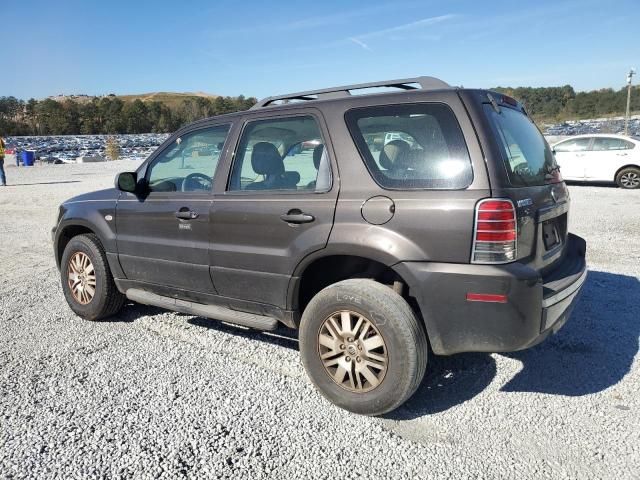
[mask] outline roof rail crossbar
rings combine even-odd
[[[341,86],[323,89],[293,93],[268,97],[261,100],[251,108],[256,109],[268,106],[276,102],[305,101],[335,98],[347,96],[351,95],[351,90],[356,90],[372,88],[397,88],[403,90],[424,90],[447,89],[452,88],[449,84],[435,77],[422,76],[420,77],[382,81]]]

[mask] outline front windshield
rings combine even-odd
[[[548,144],[531,119],[520,111],[505,107],[500,107],[498,112],[490,105],[485,105],[485,112],[494,126],[505,157],[505,164],[510,182],[514,186],[527,186],[542,185],[550,183],[556,183],[562,180],[558,172],[558,168],[553,154]]]

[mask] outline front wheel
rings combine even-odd
[[[351,412],[368,415],[380,415],[393,410],[406,401],[415,391],[422,380],[426,369],[428,349],[424,329],[406,301],[389,287],[368,279],[350,279],[332,285],[319,292],[307,306],[302,317],[299,335],[302,360],[309,377],[322,394],[335,404]]]
[[[640,169],[635,167],[628,167],[622,169],[616,176],[616,182],[618,186],[624,189],[636,189],[640,188]]]
[[[116,314],[122,307],[126,298],[117,289],[110,271],[103,248],[97,236],[90,234],[83,234],[72,238],[66,246],[62,257],[60,270],[62,286],[65,297],[71,309],[82,318],[89,320],[98,320]]]

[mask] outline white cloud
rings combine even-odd
[[[351,40],[355,39],[359,40],[383,36],[390,34],[394,34],[422,29],[422,28],[447,21],[457,17],[455,14],[448,14],[426,18],[416,21],[389,28],[374,31],[354,36],[350,38]]]
[[[364,42],[363,41],[353,37],[349,37],[348,40],[358,45],[364,49],[370,51],[372,51],[372,49]]]

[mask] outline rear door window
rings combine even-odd
[[[330,189],[331,183],[329,160],[319,126],[314,117],[308,115],[252,121],[248,123],[242,135],[236,155],[228,190],[263,191],[279,190],[298,191],[326,191]]]
[[[506,168],[510,182],[513,186],[529,186],[542,185],[561,181],[554,155],[546,141],[532,120],[521,111],[506,107],[500,107],[497,112],[492,105],[484,105],[486,114],[494,127],[498,142],[503,154]]]
[[[468,187],[473,179],[471,162],[461,129],[452,110],[445,104],[427,104],[399,105],[380,106],[351,110],[346,113],[346,120],[351,134],[361,154],[370,173],[377,183],[384,188],[397,189],[460,189]]]
[[[598,151],[623,150],[632,149],[634,146],[634,144],[625,140],[617,138],[605,137],[597,137],[594,139],[593,150]]]

